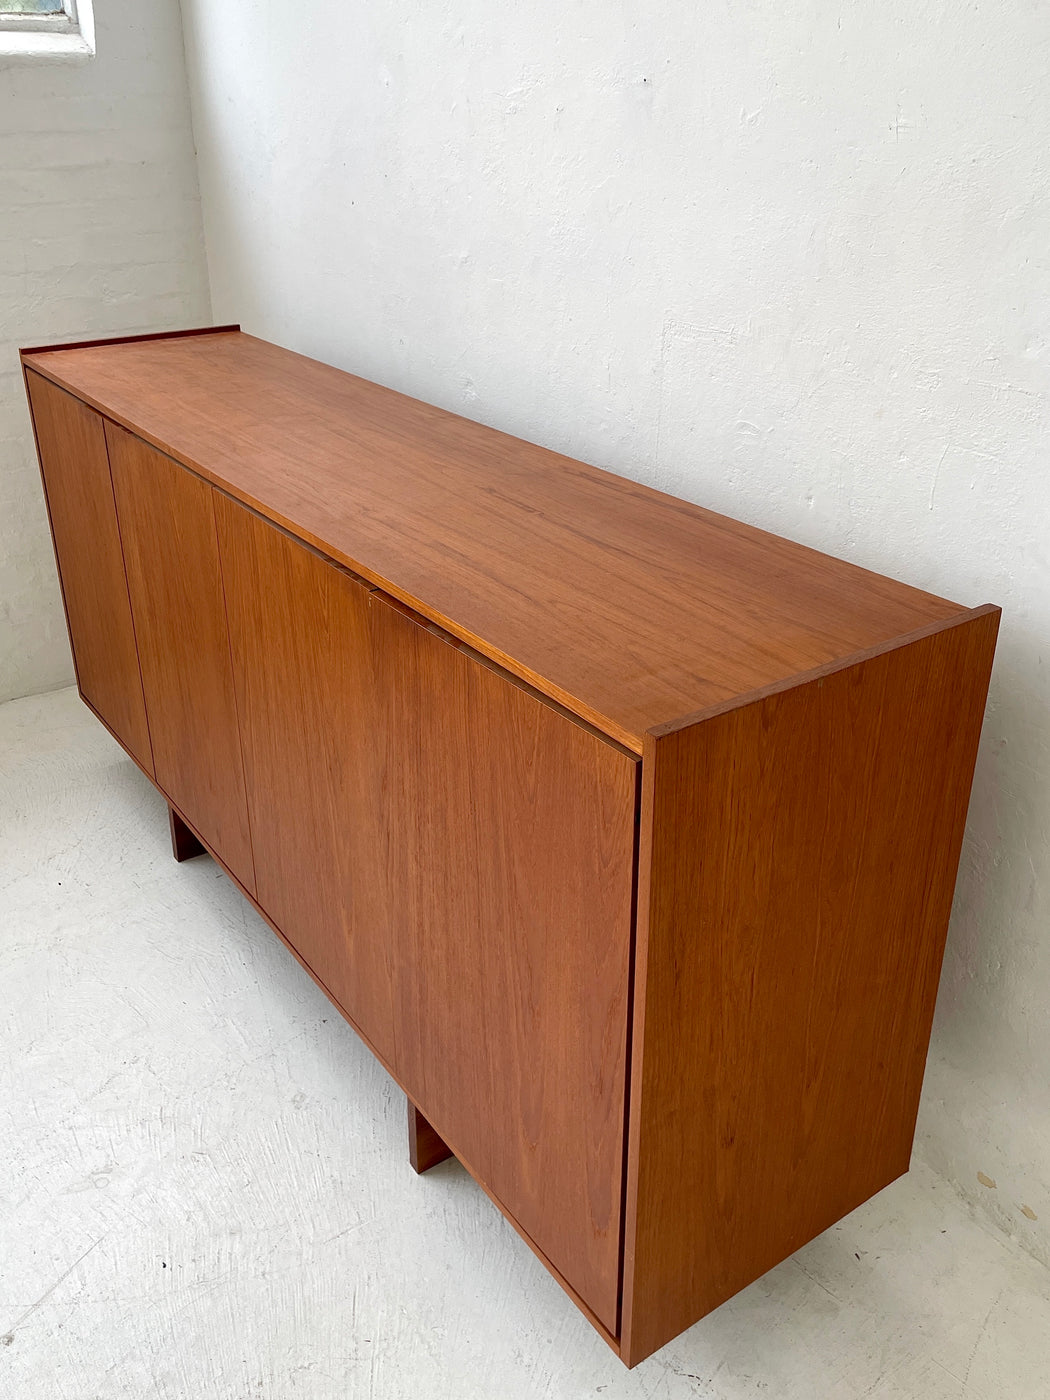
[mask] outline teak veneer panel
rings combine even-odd
[[[383,1057],[417,1105],[611,1332],[617,1324],[629,955],[638,761],[235,502],[219,496],[215,505],[240,708],[258,897],[284,935]]]
[[[304,960],[390,1065],[396,1065],[394,1011],[396,950],[384,932],[389,921],[381,767],[373,758],[380,720],[375,684],[368,587],[233,501],[216,493],[216,516],[239,713],[241,717],[246,786],[257,875],[257,898]]]
[[[638,761],[374,593],[378,677],[383,706],[384,817],[389,826],[386,871],[391,897],[390,929],[399,971],[397,1068],[409,1094],[440,1135],[472,1169],[611,1333],[617,1332],[628,997]]]
[[[79,691],[150,774],[153,764],[135,637],[101,415],[37,374],[25,372]]]
[[[988,607],[956,625],[649,738],[645,753],[622,1355],[633,1365],[907,1170],[999,615]]]
[[[953,616],[958,606],[234,331],[226,333],[32,353],[26,361],[240,499],[448,630],[639,753],[648,728]]]
[[[105,428],[131,598],[157,783],[248,889],[256,892],[242,768],[239,731],[213,509],[214,489],[120,427],[108,422]]]

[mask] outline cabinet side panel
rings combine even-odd
[[[105,427],[138,644],[157,783],[253,895],[255,887],[233,679],[213,507],[214,489],[121,427],[107,421]]]
[[[439,1135],[459,1154],[611,1332],[616,1330],[618,1311],[628,972],[631,933],[637,761],[372,594],[381,725],[376,741],[383,772],[390,941],[397,950],[400,981],[397,1055],[407,1091]]]
[[[87,406],[32,371],[25,372],[79,690],[149,773],[153,767],[133,623],[113,495],[102,417]]]
[[[650,740],[645,757],[634,1060],[625,1256],[623,1356],[633,1365],[907,1170],[998,622],[997,609],[972,613],[961,623]]]
[[[382,793],[374,754],[377,726],[367,589],[346,573],[221,494],[216,494],[215,507],[238,701],[259,901],[309,967],[392,1067],[398,1070],[393,1032],[394,951],[383,931],[386,926]]]

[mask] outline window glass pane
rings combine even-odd
[[[63,10],[63,0],[0,0],[0,14],[34,15],[39,14],[61,14]]]

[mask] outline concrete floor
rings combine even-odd
[[[4,1090],[0,1104],[0,1395],[6,1400],[252,1400],[577,1398],[767,1400],[942,1400],[1050,1397],[1050,1272],[974,1222],[952,1191],[920,1167],[629,1374],[607,1350],[487,1199],[454,1162],[417,1179],[407,1166],[403,1096],[211,860],[171,861],[164,803],[70,691],[0,705],[0,972]]]

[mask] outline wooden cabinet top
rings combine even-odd
[[[24,353],[25,362],[247,505],[394,596],[637,753],[646,732],[965,613],[968,609],[487,427],[231,329]]]

